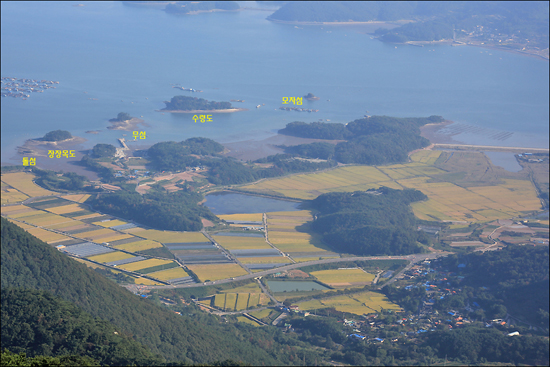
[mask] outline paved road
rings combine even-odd
[[[255,273],[237,277],[233,279],[226,279],[207,283],[207,285],[228,283],[263,276],[311,265],[330,263],[350,261],[381,260],[393,260],[395,259],[412,261],[409,267],[413,264],[428,259],[434,259],[438,257],[450,255],[449,252],[432,253],[401,256],[379,256],[357,257],[351,257],[331,259],[318,260],[288,265]],[[204,286],[203,282],[202,283],[186,284],[171,286],[146,286],[143,288],[149,290],[152,289],[185,288]],[[403,271],[395,275],[393,279],[404,271]],[[389,284],[391,280],[386,283]]]

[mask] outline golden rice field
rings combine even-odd
[[[89,226],[83,222],[75,220],[69,220],[66,222],[50,225],[46,226],[51,229],[63,230],[65,231],[70,230],[72,230],[67,228],[69,228],[79,226]]]
[[[237,293],[237,298],[235,306],[235,310],[237,311],[244,310],[248,308],[248,303],[250,294],[248,293]]]
[[[189,276],[189,275],[183,268],[179,267],[175,267],[167,270],[157,271],[158,272],[149,273],[148,276],[164,281],[172,279],[181,278]]]
[[[119,265],[118,267],[125,270],[132,271],[137,271],[141,269],[145,269],[151,267],[172,263],[172,261],[170,260],[152,259],[146,259],[148,260],[144,260],[127,264]]]
[[[24,205],[15,205],[11,206],[4,206],[0,207],[0,211],[2,214],[6,214],[15,213],[26,211],[32,209]]]
[[[302,210],[298,211],[288,211],[274,212],[270,212],[266,213],[267,218],[272,218],[276,216],[287,217],[305,217],[310,218],[312,219],[311,211],[307,210]],[[308,219],[305,221],[309,220],[311,219]]]
[[[237,316],[238,323],[239,322],[240,322],[248,324],[255,326],[257,326],[261,325],[256,322],[243,316]]]
[[[72,218],[78,220],[88,219],[90,218],[102,216],[102,214],[97,213],[94,213],[90,214],[86,214],[81,216],[75,217]]]
[[[44,212],[41,212],[45,214],[41,214],[24,218],[25,221],[35,225],[44,226],[54,225],[71,221],[71,219],[61,216]]]
[[[254,237],[222,236],[211,236],[215,241],[223,247],[229,250],[252,249],[267,249],[272,248],[266,242],[264,238],[258,237]]]
[[[255,307],[265,305],[269,303],[269,299],[266,295],[259,293],[240,293],[234,292],[232,293],[225,293],[217,294],[213,297],[213,301],[212,305],[217,308],[224,309],[224,304],[226,310],[231,310],[229,311],[237,310],[237,311]]]
[[[281,256],[273,256],[269,257],[239,257],[238,260],[243,264],[255,264],[280,263],[284,263],[291,262],[288,258]]]
[[[332,287],[338,287],[354,285],[371,283],[375,278],[374,274],[367,273],[360,269],[332,269],[330,270],[324,270],[320,271],[310,272],[310,274],[316,277],[320,281]]]
[[[116,252],[111,252],[93,256],[87,258],[91,260],[102,263],[105,263],[131,258],[136,256],[133,255],[118,251],[114,251]]]
[[[7,213],[8,216],[15,219],[19,218],[23,218],[37,215],[42,214],[46,214],[46,212],[34,209],[29,207],[24,207],[27,209],[20,209],[20,210]]]
[[[28,232],[41,240],[47,243],[57,242],[58,241],[71,239],[71,238],[60,234],[49,231],[39,228],[30,228],[25,230]]]
[[[79,204],[70,204],[68,205],[58,206],[45,209],[45,210],[55,214],[65,214],[84,210],[85,208]]]
[[[259,222],[263,221],[263,213],[255,213],[251,214],[238,214],[222,215],[218,215],[219,218],[228,221],[250,221]]]
[[[142,229],[141,227],[139,231],[134,229],[126,231],[137,236],[156,241],[163,243],[177,243],[200,242],[208,242],[208,240],[202,233],[198,232],[175,232],[171,231],[149,230]]]
[[[248,274],[244,269],[237,264],[216,264],[212,265],[188,265],[189,270],[190,270],[197,275],[201,282],[208,280],[212,281],[245,275]]]
[[[128,234],[124,234],[116,233],[118,234],[111,236],[98,238],[100,239],[103,244],[103,242],[110,243],[116,241],[133,237],[133,236]]]
[[[143,241],[139,241],[113,246],[113,248],[132,252],[136,252],[154,248],[162,247],[162,244],[159,243],[151,240],[141,240]]]
[[[41,188],[32,181],[35,179],[35,175],[31,173],[21,172],[15,173],[7,173],[1,175],[1,181],[7,184],[30,197],[43,196],[55,195],[57,193]]]
[[[300,309],[309,311],[316,309],[328,308],[332,307],[341,312],[346,312],[360,315],[378,312],[382,309],[400,310],[401,308],[397,305],[390,302],[383,294],[372,292],[364,292],[347,296],[338,296],[325,299],[302,302],[297,303]]]
[[[110,228],[114,226],[125,224],[127,224],[128,223],[120,220],[111,220],[109,221],[104,222],[98,221],[100,222],[95,222],[92,224],[108,228]]]
[[[73,235],[76,237],[86,239],[91,239],[93,240],[101,238],[110,235],[114,235],[118,233],[114,231],[109,229],[97,229],[99,230],[95,230],[76,234]]]
[[[24,194],[13,188],[9,188],[6,186],[7,187],[2,187],[0,195],[1,199],[1,203],[2,205],[10,203],[15,203],[20,202],[25,200],[29,197],[28,196]]]
[[[255,317],[259,319],[262,319],[268,316],[269,316],[272,311],[271,309],[267,309],[263,310],[253,311],[249,312],[250,315]]]
[[[87,194],[76,194],[72,195],[66,195],[61,197],[67,200],[74,201],[80,203],[82,203],[88,199],[91,195]]]
[[[163,285],[162,283],[156,282],[152,280],[145,278],[135,278],[135,284],[144,285]]]
[[[18,222],[12,219],[9,219],[8,217],[8,221],[18,226],[23,229],[36,228],[32,226],[25,223]]]
[[[233,311],[235,309],[235,305],[237,298],[237,294],[233,293],[227,293],[220,296],[225,297],[225,309]]]

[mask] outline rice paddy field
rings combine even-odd
[[[1,181],[22,193],[30,197],[44,196],[55,195],[56,193],[42,188],[34,183],[35,175],[31,173],[21,172],[15,173],[7,173],[1,175]]]
[[[190,275],[182,268],[180,267],[176,267],[174,268],[150,273],[147,275],[157,279],[166,281],[167,280],[186,277]]]
[[[375,277],[374,274],[368,273],[358,268],[356,269],[338,269],[326,270],[310,272],[310,274],[316,277],[321,282],[333,287],[337,288],[351,286],[361,286],[372,283]]]
[[[264,238],[260,237],[229,236],[211,236],[215,241],[223,247],[228,250],[254,249],[267,249],[272,248],[266,242]]]
[[[335,308],[337,311],[350,313],[360,315],[378,312],[382,309],[389,310],[402,310],[399,306],[390,302],[383,294],[374,292],[362,292],[356,294],[332,297],[326,299],[305,301],[297,303],[300,309],[309,311],[317,309],[330,308]]]
[[[59,241],[71,239],[71,238],[60,234],[49,231],[39,228],[32,227],[25,230],[28,232],[43,241],[49,244],[52,243],[59,242]]]
[[[240,322],[241,322],[255,326],[261,326],[258,323],[246,317],[242,316],[237,316],[237,320]]]
[[[145,278],[135,278],[135,284],[144,285],[162,285],[162,283],[156,282],[152,280]]]
[[[239,257],[238,260],[243,264],[258,264],[279,263],[288,263],[292,262],[286,257],[280,256],[272,256],[268,257]]]
[[[492,165],[485,155],[479,152],[455,152],[454,156],[451,152],[423,150],[411,154],[409,163],[375,167],[369,166],[352,166],[340,167],[326,172],[295,175],[288,177],[266,180],[256,184],[247,185],[240,188],[252,192],[274,194],[303,199],[312,199],[323,193],[338,191],[354,191],[385,186],[396,189],[409,188],[418,189],[428,196],[429,200],[412,204],[415,215],[422,220],[483,222],[512,217],[540,209],[540,201],[537,197],[535,189],[525,173],[511,173]],[[273,229],[283,229],[286,222],[281,220],[277,223],[273,223]]]
[[[181,243],[204,242],[209,242],[207,238],[203,234],[199,232],[175,232],[171,231],[149,230],[137,227],[126,231],[140,237],[151,240],[157,241],[163,243]]]
[[[70,205],[65,205],[44,209],[52,213],[61,215],[75,212],[82,211],[86,209],[85,207],[79,204],[68,204]]]
[[[119,225],[126,224],[128,223],[120,220],[109,220],[104,222],[101,221],[97,222],[93,222],[94,225],[103,226],[101,227],[110,228]]]
[[[87,258],[91,260],[102,263],[106,263],[114,261],[126,259],[134,257],[133,255],[118,251],[114,251],[116,252],[111,252],[93,256]]]
[[[118,234],[118,233],[112,230],[104,228],[105,229],[100,229],[79,233],[73,235],[77,237],[94,241],[100,240],[103,238],[107,237],[111,237]],[[100,241],[103,242],[105,241]]]
[[[114,245],[113,248],[132,252],[136,252],[150,249],[162,247],[162,244],[158,242],[150,240],[141,240],[143,241],[139,241],[118,245]]]
[[[125,270],[132,271],[138,271],[142,269],[145,269],[160,265],[171,264],[172,262],[171,260],[151,259],[146,259],[148,260],[144,260],[136,262],[120,265],[118,267]]]
[[[259,293],[235,293],[225,293],[217,294],[213,297],[212,306],[220,309],[224,309],[228,311],[238,311],[261,306],[269,304],[269,299],[266,295]]]
[[[9,220],[12,224],[13,223],[23,229],[26,230],[30,228],[36,228],[30,225],[13,220],[8,218],[8,222]]]
[[[219,218],[228,221],[245,221],[258,222],[262,222],[263,220],[263,213],[255,213],[253,214],[238,214],[222,215],[218,215]]]
[[[81,203],[85,202],[91,195],[87,194],[75,194],[73,195],[66,195],[61,197],[64,198],[64,199],[76,202]]]
[[[29,197],[28,196],[14,188],[11,187],[3,182],[1,182],[0,195],[1,199],[1,203],[2,205],[10,203],[15,203],[20,202],[25,200]]]
[[[199,265],[188,265],[189,270],[196,274],[200,280],[200,281],[204,282],[208,280],[212,281],[234,277],[248,274],[244,269],[237,264],[221,264],[205,265],[201,264]]]

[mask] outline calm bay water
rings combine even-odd
[[[482,131],[475,134],[459,134],[454,138],[466,143],[513,146],[548,147],[549,95],[549,74],[547,61],[509,53],[472,47],[431,46],[427,47],[397,46],[384,44],[361,32],[361,27],[294,26],[275,24],[265,20],[270,12],[249,10],[232,13],[207,13],[191,16],[174,16],[155,8],[128,7],[119,2],[87,2],[84,7],[75,7],[73,2],[1,2],[1,76],[55,80],[60,82],[56,89],[34,94],[27,100],[2,97],[2,162],[18,163],[21,159],[14,156],[14,148],[30,138],[38,137],[53,129],[64,129],[89,140],[85,145],[90,147],[99,142],[115,144],[124,132],[106,130],[108,119],[123,111],[143,118],[150,126],[146,128],[148,144],[168,140],[180,141],[193,136],[205,136],[224,142],[267,138],[291,121],[313,121],[324,119],[343,123],[362,117],[368,109],[370,115],[415,116],[440,115],[461,124],[514,133],[505,140],[494,140]],[[213,122],[193,123],[192,114],[163,114],[153,111],[165,106],[162,102],[177,94],[190,95],[213,100],[245,99],[246,103],[232,103],[237,107],[249,108],[246,112],[213,115]],[[281,97],[301,96],[309,92],[319,95],[320,101],[304,101],[305,107],[320,109],[318,113],[280,112]],[[205,91],[201,93],[178,92],[170,85],[175,83]],[[88,130],[102,130],[98,135],[84,134]]]

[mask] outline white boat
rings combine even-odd
[[[261,106],[262,105],[257,105],[256,108],[260,108]]]

